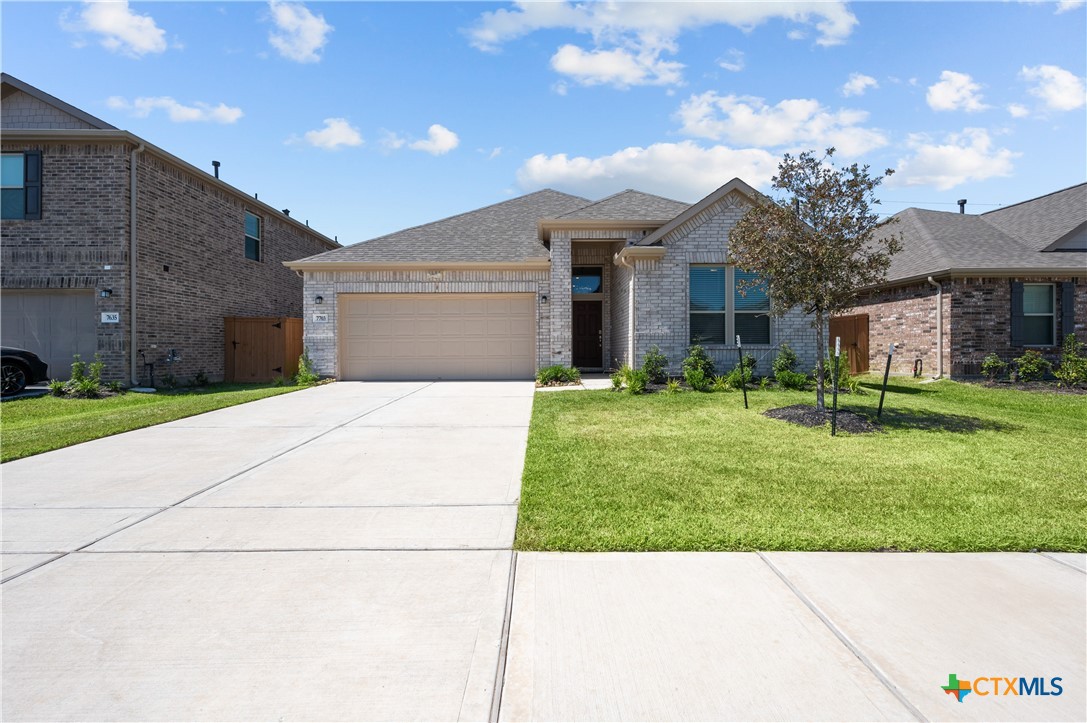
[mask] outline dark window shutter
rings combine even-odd
[[[40,220],[42,211],[41,204],[42,169],[42,158],[41,151],[26,151],[24,155],[24,184],[26,196],[25,207],[25,220]]]
[[[1019,282],[1011,282],[1011,346],[1022,346],[1024,342],[1023,337],[1023,297],[1024,293],[1023,288],[1023,283]]]
[[[1075,328],[1075,282],[1064,282],[1060,284],[1061,292],[1061,334],[1058,343],[1063,342],[1064,336],[1074,332]]]

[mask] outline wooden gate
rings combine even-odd
[[[843,350],[849,350],[850,374],[866,373],[869,369],[869,318],[867,314],[831,318],[829,325],[830,329],[828,349],[833,352],[835,337],[840,337]]]
[[[297,318],[277,317],[225,317],[225,380],[229,382],[269,382],[280,376],[289,379],[297,373],[298,359],[302,352],[302,320]]]

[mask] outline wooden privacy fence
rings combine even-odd
[[[869,318],[867,314],[831,318],[829,326],[830,330],[828,350],[833,353],[835,337],[840,337],[842,350],[849,350],[850,374],[866,373],[869,369]]]
[[[229,382],[267,382],[281,376],[288,379],[297,374],[298,360],[303,350],[302,339],[302,319],[283,317],[224,317],[225,337],[225,380]]]

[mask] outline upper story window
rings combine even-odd
[[[595,294],[602,293],[602,269],[599,267],[574,267],[572,270],[572,294],[576,295],[581,294]]]
[[[255,261],[260,261],[262,256],[262,219],[254,214],[247,211],[245,213],[245,257]]]
[[[732,345],[738,334],[744,344],[770,344],[770,306],[766,284],[748,285],[753,281],[758,281],[758,275],[723,265],[692,265],[689,270],[689,308],[690,340],[691,344]]]
[[[1053,284],[1028,284],[1023,284],[1023,344],[1029,346],[1051,346],[1055,344],[1056,317],[1055,312],[1055,288]]]
[[[0,156],[0,209],[0,218],[7,220],[37,220],[41,218],[41,151],[29,151],[24,153],[5,153]]]

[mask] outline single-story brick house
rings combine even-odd
[[[3,345],[30,349],[48,362],[53,378],[67,379],[74,353],[89,361],[98,353],[106,364],[105,377],[129,383],[148,383],[151,363],[157,363],[159,380],[165,372],[185,380],[202,371],[213,381],[224,378],[224,317],[299,317],[302,312],[302,280],[281,262],[340,247],[338,243],[241,190],[138,137],[4,73],[0,101],[3,173],[2,245],[0,251]]]
[[[799,311],[771,319],[767,297],[753,290],[737,294],[736,283],[743,273],[728,263],[728,233],[759,194],[737,178],[692,205],[629,189],[596,202],[547,189],[455,216],[286,264],[305,275],[304,341],[320,373],[346,380],[391,379],[529,379],[541,367],[559,364],[592,371],[639,363],[654,344],[669,358],[671,370],[676,373],[690,343],[701,342],[720,365],[736,365],[735,334],[766,372],[779,345],[786,341],[798,354],[804,371],[814,367],[816,336],[809,319]]]
[[[919,359],[927,376],[978,376],[982,359],[991,351],[1007,361],[1034,347],[1053,360],[1066,333],[1075,332],[1078,338],[1087,342],[1087,183],[977,215],[910,208],[895,215],[900,221],[890,229],[902,235],[903,249],[893,257],[886,282],[862,292],[858,305],[846,313],[867,334],[870,368],[883,370],[888,344],[897,345],[892,371],[909,374]]]

